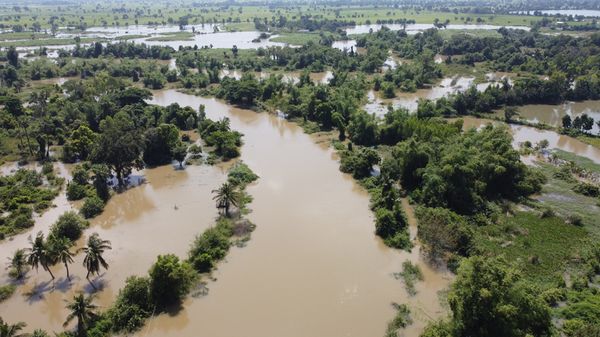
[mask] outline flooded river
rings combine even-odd
[[[451,278],[447,273],[435,271],[422,261],[418,249],[408,253],[387,248],[374,234],[374,226],[367,193],[348,176],[339,172],[335,155],[327,144],[318,144],[297,126],[272,115],[233,108],[217,100],[197,97],[169,90],[156,92],[154,103],[164,105],[175,103],[196,108],[203,103],[210,118],[231,117],[231,126],[245,134],[241,158],[262,178],[247,190],[254,198],[250,220],[258,225],[247,247],[233,250],[213,275],[217,281],[208,283],[210,291],[207,297],[187,299],[178,315],[161,315],[149,321],[139,336],[191,336],[200,333],[209,336],[374,336],[383,335],[387,322],[395,315],[391,302],[407,303],[412,309],[415,322],[407,331],[406,336],[417,336],[428,320],[444,315],[437,293],[446,288]],[[148,183],[112,197],[103,215],[93,220],[85,235],[95,232],[112,242],[113,249],[105,254],[111,268],[94,282],[105,284],[96,301],[103,308],[110,305],[128,275],[144,275],[158,254],[174,253],[184,258],[194,237],[213,223],[216,212],[210,191],[225,180],[225,170],[217,166],[190,166],[184,171],[176,171],[170,165],[142,171]],[[26,321],[29,329],[40,328],[58,332],[67,314],[64,301],[80,290],[90,291],[81,262],[83,258],[80,253],[72,266],[73,284],[66,283],[64,268],[59,266],[53,269],[57,277],[56,287],[53,291],[49,274],[30,272],[29,277],[13,296],[0,306],[0,314],[7,322]],[[417,284],[418,295],[409,297],[402,284],[391,275],[402,270],[401,263],[408,259],[420,264],[426,279]],[[63,211],[71,208],[69,201],[59,200],[54,219],[36,225],[35,229],[0,244],[0,259],[6,259],[15,249],[27,246],[27,236],[39,229],[47,231],[49,226]],[[415,223],[408,209],[412,231],[414,237]],[[28,295],[34,288],[37,295]],[[8,277],[3,270],[2,280]]]

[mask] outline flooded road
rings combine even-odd
[[[405,24],[407,25],[399,24],[374,24],[368,25],[358,25],[345,29],[347,35],[351,35],[366,34],[370,32],[375,32],[379,30],[384,26],[393,31],[405,30],[409,34],[416,34],[435,27],[433,24]],[[450,30],[496,30],[502,27],[509,29],[520,29],[528,31],[531,29],[526,26],[506,26],[483,24],[448,24],[445,29]]]
[[[319,146],[297,126],[273,115],[232,108],[216,100],[191,96],[172,91],[155,93],[155,103],[165,105],[175,102],[194,107],[204,104],[209,118],[231,117],[231,127],[244,133],[245,144],[242,150],[242,158],[262,179],[247,190],[254,198],[249,217],[258,227],[247,247],[233,250],[214,274],[218,281],[209,283],[210,293],[204,298],[187,300],[182,311],[177,316],[162,315],[150,320],[139,336],[190,336],[200,333],[207,336],[364,336],[381,336],[394,313],[391,302],[407,303],[413,308],[415,323],[410,329],[408,336],[416,336],[430,317],[438,317],[442,312],[437,297],[438,291],[446,287],[449,281],[445,274],[435,272],[423,264],[425,281],[417,285],[420,294],[414,297],[408,296],[400,281],[393,278],[392,273],[401,271],[401,263],[407,259],[420,261],[417,248],[411,254],[389,249],[376,237],[367,193],[349,177],[340,173],[332,151],[328,146]]]

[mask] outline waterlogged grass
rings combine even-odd
[[[600,148],[600,137],[596,137],[585,135],[581,135],[579,136],[575,137],[583,142],[584,142],[597,148]]]
[[[406,289],[409,295],[413,296],[417,294],[415,287],[415,282],[423,280],[423,275],[421,270],[418,265],[414,265],[409,261],[405,261],[403,264],[403,268],[402,272],[393,274],[396,279],[402,279]]]
[[[173,32],[169,33],[164,33],[159,36],[152,37],[147,40],[150,41],[164,41],[162,42],[171,41],[189,41],[193,40],[194,36],[194,34],[190,32]]]
[[[561,159],[573,162],[578,166],[590,172],[600,173],[600,164],[598,164],[586,157],[579,156],[571,152],[564,151],[559,149],[554,149],[553,152]]]
[[[8,41],[4,41],[0,42],[0,47],[7,47],[11,46],[18,47],[27,47],[56,46],[71,45],[76,43],[74,39],[70,38],[66,39],[52,38],[54,39],[40,39],[30,40]],[[80,43],[84,44],[99,41],[103,41],[106,39],[90,38],[81,38]]]
[[[507,260],[515,263],[520,266],[526,278],[546,287],[550,287],[558,285],[562,279],[562,274],[566,267],[568,262],[585,244],[588,234],[584,228],[571,225],[558,216],[542,217],[536,212],[527,212],[521,211],[512,216],[503,216],[496,224],[477,228],[476,241],[476,246],[484,255],[495,256],[504,256]]]
[[[558,168],[548,163],[538,163],[540,168],[548,178],[548,182],[543,187],[542,192],[537,198],[542,206],[553,209],[560,217],[566,218],[574,216],[579,216],[582,220],[582,226],[590,232],[595,237],[600,237],[600,203],[600,199],[586,196],[572,191],[577,182],[571,181],[566,181],[555,177],[554,173],[558,171]],[[577,161],[586,163],[584,159],[580,158]]]

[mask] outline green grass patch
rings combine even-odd
[[[286,43],[294,45],[304,45],[310,42],[318,43],[320,40],[320,35],[315,33],[284,33],[280,35],[269,39],[274,42]]]
[[[493,256],[503,255],[509,261],[513,261],[521,267],[525,276],[529,279],[543,286],[548,287],[556,286],[562,279],[562,274],[565,269],[570,258],[575,255],[585,242],[588,234],[584,228],[571,225],[558,216],[542,217],[534,212],[519,211],[513,216],[502,216],[496,224],[477,228],[476,233],[476,247],[486,255]]]

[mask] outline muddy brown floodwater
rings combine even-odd
[[[150,320],[138,336],[261,336],[383,336],[387,322],[395,314],[390,302],[407,303],[413,308],[415,323],[407,333],[415,337],[430,317],[439,317],[443,312],[438,300],[438,292],[448,286],[450,278],[447,274],[435,272],[422,262],[416,248],[411,254],[389,249],[374,235],[374,226],[367,193],[349,177],[340,173],[332,151],[317,144],[297,126],[273,115],[232,108],[217,100],[191,96],[170,90],[155,93],[154,103],[165,105],[175,102],[196,108],[203,103],[210,118],[230,117],[232,127],[244,133],[245,144],[242,150],[242,159],[262,178],[247,190],[254,198],[250,219],[258,225],[247,247],[233,250],[213,275],[218,281],[209,283],[209,296],[186,301],[181,312],[174,316],[165,314]],[[418,295],[409,298],[400,281],[393,278],[392,273],[401,271],[401,263],[408,259],[420,263],[426,279],[418,285]]]
[[[142,171],[147,183],[112,197],[103,213],[92,221],[89,229],[85,231],[84,237],[76,243],[80,248],[91,233],[98,232],[102,238],[111,241],[113,249],[104,253],[110,268],[93,282],[103,285],[103,290],[97,294],[96,304],[103,308],[109,307],[128,276],[135,275],[144,275],[159,254],[174,253],[184,258],[194,237],[210,226],[216,214],[210,192],[226,179],[224,170],[216,166],[190,166],[185,171],[175,170],[170,165]],[[48,331],[63,331],[62,324],[68,313],[65,307],[65,301],[72,299],[74,294],[81,291],[90,292],[91,288],[85,278],[86,272],[82,265],[83,255],[79,253],[70,267],[72,282],[68,283],[63,265],[51,268],[57,279],[53,284],[48,273],[40,268],[39,272],[30,271],[27,278],[12,297],[0,304],[0,317],[9,322],[23,321],[27,323],[27,332],[39,327]],[[5,263],[15,250],[29,246],[27,237],[41,231],[47,234],[50,227],[63,212],[74,209],[63,192],[54,202],[57,207],[52,208],[37,219],[35,227],[27,232],[0,243],[0,262]],[[7,270],[1,268],[1,285],[9,281]],[[69,177],[61,168],[61,176]]]
[[[448,273],[434,269],[424,262],[417,247],[410,253],[389,249],[375,235],[368,194],[348,176],[339,172],[335,155],[329,147],[318,144],[297,126],[273,115],[234,108],[217,100],[186,95],[173,90],[157,91],[153,102],[162,105],[174,103],[195,108],[204,103],[209,118],[229,117],[233,128],[245,134],[241,158],[262,178],[247,190],[254,197],[249,218],[258,226],[246,248],[234,249],[213,274],[216,280],[208,283],[208,296],[187,299],[181,311],[174,315],[164,314],[149,320],[138,336],[245,336],[249,337],[310,336],[381,336],[394,314],[391,302],[409,304],[415,323],[406,330],[406,336],[416,337],[428,321],[446,314],[437,295],[448,286],[452,278]],[[95,232],[112,242],[113,249],[105,254],[111,268],[94,281],[105,284],[96,301],[103,309],[110,305],[128,276],[145,274],[158,254],[174,253],[184,258],[195,235],[203,231],[214,222],[216,212],[210,191],[225,180],[224,167],[205,166],[188,166],[184,172],[166,166],[142,171],[147,183],[115,196],[110,200],[104,213],[93,221],[85,236]],[[57,278],[54,291],[47,272],[30,272],[29,277],[13,296],[0,306],[0,315],[8,322],[25,321],[29,331],[38,328],[59,332],[67,314],[64,301],[80,290],[90,291],[81,262],[84,257],[79,254],[71,268],[74,279],[71,285],[65,281],[64,267],[53,268]],[[39,230],[47,232],[50,224],[65,210],[72,209],[63,194],[52,218],[40,223],[32,230],[0,244],[0,259],[5,260],[15,249],[27,246],[27,236]],[[421,266],[425,279],[417,284],[417,296],[408,296],[401,281],[391,275],[400,270],[407,259]],[[416,225],[410,208],[405,204],[414,238]],[[27,295],[35,288],[37,296]],[[8,277],[3,270],[3,283]]]

